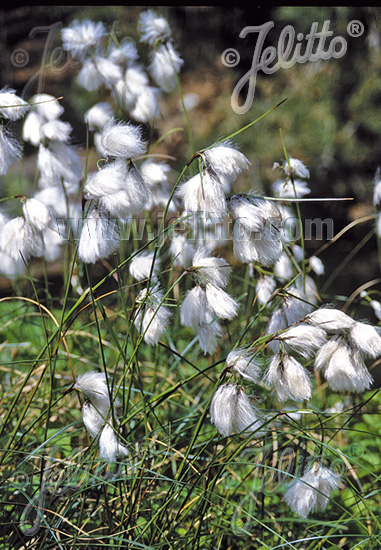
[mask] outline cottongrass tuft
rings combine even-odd
[[[243,388],[233,384],[226,383],[218,388],[213,396],[210,407],[211,422],[214,424],[221,435],[226,436],[242,433],[242,435],[252,434],[253,437],[258,438],[262,437],[264,433],[262,428],[263,422],[258,416],[257,411],[244,391]]]
[[[259,381],[261,370],[260,366],[257,364],[255,356],[250,351],[243,348],[238,348],[229,352],[229,353],[226,359],[226,364],[227,368],[234,368],[235,371],[244,378],[253,382],[256,383]]]
[[[341,477],[331,469],[323,466],[320,461],[315,461],[311,465],[307,466],[302,477],[294,481],[287,490],[284,496],[286,502],[293,511],[303,518],[307,518],[310,513],[316,510],[325,510],[329,501],[331,490],[339,488],[341,484]]]
[[[119,455],[127,456],[128,452],[127,448],[118,442],[116,432],[113,426],[113,417],[116,409],[120,404],[118,400],[114,398],[110,401],[110,392],[105,373],[94,371],[88,371],[77,378],[74,388],[84,393],[87,398],[83,405],[81,413],[84,424],[90,436],[94,438],[99,437],[99,449],[101,458],[112,463],[117,459]]]
[[[171,310],[163,304],[164,294],[157,282],[154,287],[146,288],[141,291],[136,299],[136,303],[138,308],[134,321],[135,326],[143,336],[144,340],[147,344],[155,346],[166,331],[168,327],[172,314]]]
[[[269,387],[274,389],[279,400],[283,402],[289,399],[298,401],[309,400],[312,394],[312,387],[308,371],[292,356],[282,351],[274,355],[264,376],[264,383]]]
[[[337,335],[327,342],[316,355],[315,364],[316,369],[321,370],[331,389],[340,392],[362,392],[370,388],[373,380],[364,362],[358,349],[352,346],[344,336]]]
[[[307,359],[312,359],[316,353],[327,341],[327,336],[325,331],[318,326],[314,326],[304,323],[300,323],[286,329],[277,336],[276,339],[285,343],[288,348],[296,352],[303,357]]]
[[[147,146],[146,142],[143,138],[142,133],[142,128],[131,123],[127,122],[117,122],[113,117],[103,126],[100,142],[102,149],[101,153],[107,156],[129,159],[133,159],[138,157],[146,152]]]

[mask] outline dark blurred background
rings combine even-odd
[[[333,218],[335,235],[351,222],[371,215],[374,178],[381,156],[381,44],[380,39],[381,7],[263,7],[177,6],[154,8],[167,17],[172,28],[177,48],[184,61],[181,77],[184,94],[197,94],[199,103],[189,112],[196,148],[206,146],[248,124],[287,97],[285,103],[254,126],[236,136],[235,141],[252,163],[251,170],[237,181],[237,190],[260,190],[271,196],[271,185],[280,175],[272,165],[284,158],[280,132],[281,127],[289,155],[303,161],[311,171],[309,197],[328,198],[352,197],[353,201],[304,203],[300,209],[305,218]],[[86,18],[102,22],[115,30],[118,38],[130,37],[136,41],[143,63],[149,55],[139,40],[136,23],[143,6],[25,6],[0,11],[0,86],[12,86],[27,99],[39,90],[61,97],[65,112],[61,119],[71,121],[75,141],[82,146],[85,142],[84,111],[103,97],[100,93],[88,93],[74,82],[79,67],[68,62],[60,47],[60,29],[76,19]],[[277,46],[280,33],[286,25],[292,25],[296,33],[307,34],[315,21],[320,31],[327,20],[334,36],[341,36],[347,40],[347,51],[342,57],[295,64],[292,68],[282,69],[268,76],[259,71],[252,105],[246,114],[236,114],[231,107],[232,92],[238,81],[251,67],[257,35],[252,33],[243,38],[238,35],[244,27],[264,24],[269,21],[275,22],[264,44]],[[326,294],[348,296],[362,285],[381,276],[373,221],[365,221],[356,225],[334,244],[322,251],[321,257],[326,267],[326,274],[321,286]],[[157,129],[163,133],[177,126],[184,126],[184,117],[179,105],[179,95],[175,92],[163,98],[162,116]],[[181,169],[187,159],[186,131],[166,141],[168,154],[175,156],[174,168]],[[34,176],[34,149],[27,146],[20,187]],[[234,48],[240,53],[240,62],[233,68],[225,67],[220,56],[228,48]],[[365,29],[361,36],[352,37],[347,33],[352,20],[360,21]],[[314,239],[306,242],[307,254],[312,254],[327,242]],[[5,177],[1,183],[2,194],[14,191],[15,181]],[[381,289],[380,285],[373,285],[372,289]]]

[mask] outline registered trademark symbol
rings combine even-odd
[[[353,20],[348,23],[347,28],[347,33],[352,37],[357,37],[361,36],[364,32],[364,25],[361,21],[357,20]]]

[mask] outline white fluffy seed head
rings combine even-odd
[[[198,173],[186,181],[182,182],[176,190],[176,195],[180,200],[185,212],[194,213],[202,212],[207,217],[214,219],[219,219],[226,215],[227,211],[227,207],[225,194],[223,186],[213,171],[205,169],[200,173]]]
[[[152,188],[159,185],[168,184],[168,175],[171,169],[170,165],[164,162],[158,162],[151,159],[146,159],[140,166],[140,172],[144,180],[149,187]]]
[[[95,56],[93,59],[96,69],[99,75],[101,80],[108,88],[112,89],[113,86],[122,79],[123,75],[123,71],[121,67],[110,59],[99,56]]]
[[[218,344],[218,340],[222,335],[222,328],[216,320],[215,315],[207,302],[205,289],[198,285],[187,293],[181,305],[180,315],[181,325],[191,327],[198,336],[201,349],[204,351],[204,354],[211,354],[215,352]]]
[[[267,386],[274,389],[279,400],[283,402],[289,399],[300,401],[310,399],[312,394],[312,388],[308,372],[303,367],[295,358],[282,351],[276,354],[272,359],[268,368],[264,376],[264,381]]]
[[[300,198],[310,193],[311,191],[309,188],[307,183],[301,180],[297,179],[294,180],[294,185],[288,177],[284,180],[278,180],[272,184],[272,188],[274,192],[277,197],[288,198]]]
[[[90,401],[85,401],[82,408],[82,418],[85,426],[91,437],[96,437],[100,431],[106,420],[97,410],[91,403]]]
[[[0,127],[0,175],[5,175],[14,163],[21,158],[22,154],[22,149],[20,144],[18,140],[4,127]]]
[[[62,115],[64,111],[63,107],[55,97],[49,94],[41,93],[43,94],[37,94],[32,97],[30,101],[31,106],[34,112],[38,114],[44,122],[56,119]],[[30,112],[28,116],[31,114]]]
[[[65,50],[69,51],[72,56],[78,59],[83,59],[88,50],[97,46],[106,33],[106,30],[102,22],[95,22],[86,19],[82,21],[74,20],[71,25],[62,29],[61,32],[63,47]]]
[[[381,319],[381,302],[380,302],[376,300],[371,300],[370,302],[370,306],[371,306],[376,316],[380,321]]]
[[[284,499],[291,509],[301,517],[306,518],[312,512],[316,510],[325,510],[330,496],[331,490],[339,488],[341,483],[341,477],[329,468],[323,467],[319,460],[311,464],[307,466],[302,477],[292,482],[285,494]]]
[[[221,338],[223,334],[222,328],[218,322],[210,316],[210,320],[200,324],[195,332],[197,333],[199,339],[199,343],[200,347],[205,354],[213,354],[216,350]]]
[[[127,456],[128,452],[127,448],[118,442],[117,437],[113,428],[110,424],[106,424],[101,433],[99,440],[99,444],[100,456],[105,460],[109,462],[115,462],[118,456]]]
[[[288,291],[288,295],[284,299],[282,307],[285,317],[287,321],[287,325],[291,325],[300,321],[309,313],[312,311],[314,306],[309,302],[308,298],[304,292],[296,288],[289,287]]]
[[[268,302],[276,287],[276,283],[273,277],[268,275],[264,275],[259,278],[256,285],[256,289],[258,302],[262,305],[266,304]]]
[[[209,306],[217,317],[230,320],[235,317],[238,313],[239,305],[237,301],[232,298],[229,294],[222,289],[208,282],[207,282],[205,287],[206,297]]]
[[[176,74],[178,74],[181,68],[183,61],[176,51],[171,43],[167,43],[166,45],[158,45],[158,47],[153,50],[151,61],[149,67],[149,71],[154,81],[164,92],[169,93],[175,89],[177,84]]]
[[[226,363],[227,367],[232,367],[237,372],[244,378],[256,383],[258,382],[261,369],[257,363],[255,358],[252,353],[242,348],[237,348],[229,353],[226,359]]]
[[[89,211],[84,221],[81,231],[78,247],[78,256],[84,263],[95,263],[101,259],[106,259],[117,250],[119,243],[119,235],[115,220],[109,218],[105,212],[92,208]]]
[[[85,114],[84,117],[86,123],[91,131],[97,130],[101,130],[114,116],[113,108],[110,103],[106,102],[99,102],[91,107]]]
[[[83,392],[102,417],[106,419],[110,411],[110,398],[105,374],[102,372],[88,371],[77,378],[74,388]],[[118,405],[117,400],[114,400],[114,406]]]
[[[11,280],[16,279],[22,274],[24,273],[25,269],[25,265],[20,256],[19,260],[15,260],[12,256],[7,253],[0,250],[0,274],[6,277]]]
[[[137,214],[145,210],[151,203],[151,194],[140,174],[139,170],[131,162],[127,164],[123,159],[116,159],[101,170],[92,177],[86,189],[86,198],[99,198],[99,206],[113,217],[128,220],[132,215]],[[105,169],[108,173],[103,173]],[[109,180],[107,176],[111,176]]]
[[[314,355],[327,341],[327,336],[325,331],[319,327],[302,323],[291,327],[279,334],[278,339],[284,342],[291,349],[307,359],[311,359]]]
[[[38,230],[42,231],[49,226],[52,217],[49,209],[42,202],[35,198],[29,198],[24,202],[23,207],[23,213],[27,221],[34,227]]]
[[[195,252],[195,247],[194,243],[189,240],[187,236],[180,233],[174,233],[171,240],[170,248],[170,252],[173,258],[173,266],[180,266],[186,268],[190,266]]]
[[[370,388],[373,380],[358,350],[350,345],[342,336],[335,336],[323,346],[316,356],[315,363],[316,368],[322,371],[328,384],[333,391],[344,392],[362,392]]]
[[[28,142],[37,147],[39,144],[41,139],[40,130],[41,125],[45,123],[45,119],[38,113],[34,110],[31,110],[26,116],[23,124],[22,133],[23,141]]]
[[[243,153],[242,153],[233,145],[231,141],[227,140],[206,150],[202,154],[206,161],[213,169],[217,175],[228,179],[230,186],[234,181],[240,172],[249,168],[250,162]]]
[[[78,84],[85,89],[90,92],[96,91],[105,83],[99,71],[96,63],[94,58],[86,58],[83,62],[80,70],[78,74],[76,79]]]
[[[129,123],[116,122],[113,117],[103,128],[100,141],[102,152],[105,156],[110,156],[129,159],[133,159],[138,157],[146,152],[147,145],[142,136],[142,128]]]
[[[288,255],[283,251],[276,262],[274,266],[274,273],[277,278],[282,282],[286,282],[292,279],[294,275],[292,263]]]
[[[332,356],[339,348],[341,344],[341,338],[333,337],[325,343],[318,352],[315,359],[315,366],[317,370],[324,370],[328,364]]]
[[[114,160],[116,161],[105,164],[101,169],[94,172],[87,178],[85,187],[86,199],[97,199],[106,195],[111,195],[124,189],[127,175],[127,168],[126,163],[122,160]]]
[[[1,116],[12,121],[15,121],[23,117],[27,113],[31,106],[23,99],[16,94],[16,90],[9,88],[5,87],[0,90],[0,116]]]
[[[234,220],[233,233],[233,252],[235,257],[243,263],[257,263],[269,267],[276,263],[282,251],[282,247],[281,234],[279,226],[281,222],[281,214],[277,207],[271,202],[267,200],[246,195],[234,195],[229,198],[228,207],[230,213]]]
[[[139,306],[134,322],[136,326],[144,336],[144,341],[150,345],[157,345],[161,337],[167,329],[172,315],[170,308],[166,307],[163,302],[164,293],[157,282],[153,287],[143,289],[136,298],[136,302]]]
[[[219,387],[214,394],[211,402],[210,409],[211,422],[223,436],[230,436],[233,432],[233,418],[235,409],[236,409],[238,397],[237,387],[232,384],[226,384]]]
[[[72,127],[70,123],[55,119],[50,121],[46,122],[40,126],[40,140],[47,139],[53,141],[57,141],[65,143],[69,142],[71,131],[72,133]]]
[[[223,436],[227,436],[239,433],[245,434],[252,433],[254,437],[261,437],[264,431],[260,431],[261,423],[257,415],[257,412],[251,403],[250,400],[243,390],[234,384],[224,384],[217,389],[212,399],[210,407],[211,422]]]
[[[204,247],[199,247],[194,254],[192,263],[196,270],[196,276],[201,284],[205,284],[208,282],[220,288],[225,288],[228,282],[232,269],[232,268],[224,258],[213,256],[212,257],[208,248]]]
[[[374,359],[378,358],[381,354],[381,336],[373,326],[362,322],[357,321],[357,322],[353,324],[349,330],[349,337],[352,344],[366,357]]]
[[[316,256],[312,256],[309,258],[309,262],[310,266],[317,276],[318,275],[323,275],[325,271],[325,268],[323,263],[321,259]]]
[[[0,235],[0,249],[7,254],[9,254],[14,261],[19,261],[20,259],[27,260],[31,257],[41,257],[44,253],[44,244],[41,235],[33,229],[33,227],[23,216],[19,216],[8,221],[3,225]]]
[[[79,186],[79,182],[82,177],[83,164],[77,148],[69,144],[57,141],[50,141],[47,147],[41,143],[38,150],[37,163],[41,178],[53,185],[60,187],[62,186],[62,181],[64,181],[65,185],[72,184],[73,188]]]
[[[140,90],[134,98],[134,105],[130,113],[132,118],[139,122],[153,124],[153,122],[158,116],[160,111],[159,100],[161,96],[160,89],[152,86],[146,86]]]
[[[135,43],[132,39],[124,39],[121,43],[117,45],[113,43],[109,49],[108,54],[108,58],[114,62],[122,66],[135,64],[138,60],[139,56]]]
[[[152,275],[153,277],[157,275],[160,269],[159,261],[158,257],[155,258],[155,262],[153,265],[154,256],[154,252],[147,251],[143,251],[135,255],[131,261],[129,265],[129,270],[131,275],[134,279],[142,281],[142,280],[147,279]]]
[[[149,9],[149,10],[142,12],[139,17],[138,28],[141,35],[141,41],[153,46],[156,41],[167,41],[171,36],[171,30],[168,21],[163,17],[156,14],[153,10]]]
[[[273,312],[271,316],[268,324],[267,331],[266,331],[268,335],[273,335],[287,327],[287,321],[282,307],[277,307]],[[270,339],[267,345],[274,353],[279,352],[280,346],[279,340],[275,339]]]
[[[198,285],[188,291],[181,305],[180,316],[182,326],[192,327],[195,331],[201,324],[205,322],[209,315],[211,317],[206,299],[205,290]]]
[[[329,333],[341,332],[346,331],[354,325],[355,321],[349,316],[343,312],[335,308],[325,307],[320,307],[320,308],[308,314],[305,319],[306,322],[314,325],[318,325]]]
[[[310,178],[310,173],[309,171],[303,162],[297,159],[293,158],[289,158],[287,163],[285,160],[282,164],[274,163],[273,168],[282,168],[287,176],[299,177],[305,179]]]
[[[302,178],[309,178],[310,176],[309,170],[307,168],[303,162],[297,159],[293,158],[289,158],[289,160],[287,164],[286,162],[287,169],[288,171],[292,171],[293,174]]]
[[[266,223],[277,223],[281,221],[281,213],[275,204],[269,200],[254,196],[237,194],[230,197],[228,203],[229,211],[234,220],[240,220],[242,224],[251,231],[263,232]]]

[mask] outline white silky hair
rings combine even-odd
[[[39,200],[35,198],[26,199],[23,205],[23,213],[27,221],[34,227],[38,230],[41,231],[48,227],[52,220],[52,216],[49,208]]]
[[[206,297],[209,307],[211,308],[215,315],[222,319],[226,319],[230,320],[234,318],[238,313],[239,303],[226,292],[222,289],[216,286],[211,283],[207,282],[205,287]]]
[[[141,36],[140,40],[152,46],[158,40],[168,40],[171,36],[171,30],[168,21],[164,17],[158,16],[154,10],[148,9],[140,14],[138,22],[138,29]]]
[[[156,48],[153,51],[151,55],[151,61],[148,69],[154,81],[164,92],[169,93],[175,89],[177,84],[176,74],[179,73],[180,69],[183,64],[183,61],[176,51],[171,43],[167,42],[165,45],[161,44]]]
[[[101,137],[101,141],[102,153],[106,156],[119,157],[129,159],[133,159],[145,153],[147,149],[147,144],[142,135],[142,128],[139,126],[129,122],[117,122],[113,117],[105,125],[102,130]]]
[[[89,49],[93,48],[98,45],[100,40],[105,36],[106,30],[102,22],[96,22],[86,19],[82,21],[74,20],[68,27],[64,27],[61,31],[62,43],[65,50],[69,51],[74,58],[83,60]]]
[[[74,386],[74,388],[83,392],[91,403],[104,418],[107,418],[110,411],[111,404],[110,399],[109,388],[107,382],[105,373],[92,370],[86,372],[78,377]],[[115,408],[119,404],[117,400],[114,400],[113,404]]]
[[[90,401],[85,401],[82,407],[82,416],[83,422],[90,436],[94,438],[97,436],[100,431],[106,420],[97,410],[91,403]]]
[[[197,248],[193,256],[192,265],[197,268],[196,274],[199,280],[202,284],[206,284],[208,282],[218,287],[223,289],[227,286],[232,269],[228,262],[223,258],[211,255],[209,248],[201,246]]]
[[[293,481],[287,490],[284,496],[284,500],[293,511],[303,518],[307,518],[312,511],[319,510],[325,510],[330,496],[331,490],[336,489],[340,486],[341,480],[340,476],[331,469],[323,466],[317,461],[305,468],[302,478]]]
[[[9,220],[3,225],[0,236],[0,249],[11,257],[16,262],[22,258],[26,260],[32,257],[41,257],[44,253],[44,244],[41,232],[33,228],[33,227],[24,216],[19,216],[10,220]]]
[[[117,227],[115,220],[109,218],[106,213],[91,207],[84,221],[81,232],[78,247],[78,257],[85,263],[89,263],[93,264],[100,259],[107,259],[112,253],[116,251],[119,245],[120,239]]]
[[[318,326],[313,326],[305,323],[301,323],[290,327],[279,335],[277,338],[282,341],[292,350],[297,352],[298,354],[307,359],[311,359],[314,355],[327,341],[327,335],[325,331]]]
[[[150,345],[157,345],[161,337],[167,329],[172,315],[171,309],[163,304],[164,293],[157,282],[151,289],[145,288],[139,294],[136,300],[139,308],[135,317],[134,321],[136,328],[141,331],[145,342]]]
[[[189,240],[187,236],[180,233],[174,233],[171,238],[170,251],[173,258],[173,266],[181,266],[185,268],[189,267],[192,263],[192,261],[195,251],[195,247],[194,243]]]
[[[14,163],[21,158],[22,154],[22,149],[20,144],[13,134],[12,134],[2,126],[0,129],[0,175],[5,175],[9,170]]]
[[[68,143],[70,139],[70,135],[73,129],[70,123],[55,119],[56,120],[51,120],[44,123],[40,126],[40,139],[42,140],[47,139],[51,141],[58,141],[64,143]]]
[[[100,456],[105,460],[109,462],[114,462],[120,454],[125,457],[129,455],[127,448],[123,445],[119,443],[113,427],[109,424],[106,424],[102,430],[100,436],[99,440],[99,444]]]
[[[219,339],[223,333],[222,328],[215,317],[215,315],[210,307],[206,298],[206,290],[199,285],[195,285],[186,295],[181,305],[180,314],[180,320],[182,325],[192,328],[199,338],[199,343],[201,348],[205,354],[211,354],[215,352],[218,344]]]
[[[240,172],[249,168],[251,164],[247,157],[236,148],[230,140],[226,140],[207,149],[202,153],[206,160],[210,164],[217,175],[219,177],[227,178],[230,184],[234,182]]]
[[[317,370],[321,370],[330,387],[333,391],[344,392],[348,391],[353,392],[362,392],[370,388],[373,380],[358,350],[351,346],[342,336],[336,335],[324,345],[317,354],[315,360],[315,366]]]
[[[132,277],[137,280],[141,280],[148,279],[152,275],[153,277],[157,275],[160,269],[159,256],[154,256],[154,252],[148,251],[141,251],[132,258],[129,264],[129,271]],[[155,263],[153,264],[154,257],[155,259]]]
[[[255,357],[252,353],[247,350],[243,348],[238,348],[229,352],[229,353],[226,359],[226,363],[227,367],[233,367],[236,372],[246,379],[256,383],[259,381],[261,370],[260,366],[257,363]]]
[[[274,355],[264,376],[264,382],[268,387],[273,388],[279,400],[283,402],[289,399],[298,401],[309,400],[312,394],[312,387],[308,371],[292,356],[282,351]]]
[[[9,120],[14,121],[18,120],[24,117],[29,110],[31,105],[27,102],[16,94],[16,89],[5,87],[0,90],[0,116]]]
[[[259,419],[255,408],[246,394],[243,389],[234,384],[227,383],[219,387],[213,396],[210,407],[211,422],[223,436],[227,436],[240,433],[244,435],[252,433],[253,437],[260,438],[264,432],[260,429],[263,422]]]
[[[340,310],[326,306],[322,306],[307,315],[305,321],[312,324],[321,326],[326,332],[333,333],[340,331],[345,331],[351,327],[352,327],[355,322],[352,318]]]
[[[201,173],[197,173],[189,179],[180,184],[176,191],[176,195],[181,201],[183,208],[186,212],[203,212],[205,216],[218,219],[227,214],[227,207],[226,198],[223,186],[213,171],[205,169],[203,169]]]
[[[381,336],[374,327],[366,323],[358,321],[352,325],[349,330],[349,339],[359,350],[365,357],[375,359],[381,355]]]

